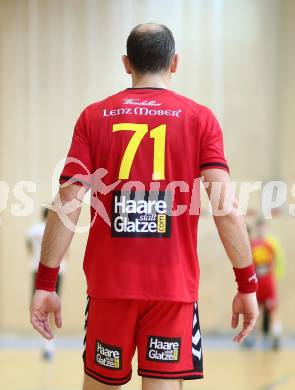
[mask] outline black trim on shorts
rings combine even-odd
[[[181,378],[184,380],[190,380],[201,379],[205,378],[204,377],[203,373],[202,375],[200,374],[201,375],[189,376]]]
[[[85,365],[86,357],[86,345],[87,333],[88,315],[90,301],[90,297],[88,295],[87,297],[87,302],[85,311],[84,316],[85,314],[84,332],[84,337],[83,341],[84,349],[82,356],[82,358]]]
[[[159,374],[159,376],[152,374],[153,375],[144,374],[140,374],[138,371],[138,375],[143,377],[159,379],[165,379],[171,380],[176,379],[189,380],[202,379],[204,378],[203,374],[199,374],[187,376],[176,376],[172,377],[160,376]]]
[[[201,165],[200,164],[200,169],[202,169],[208,167],[212,167],[216,166],[217,167],[221,167],[226,168],[229,172],[229,168],[227,164],[219,162],[207,162],[209,163],[205,163]]]
[[[131,380],[132,372],[132,371],[129,372],[131,373],[127,376],[123,378],[110,378],[103,375],[99,374],[92,370],[84,366],[84,370],[85,374],[98,381],[108,385],[121,385],[125,384]],[[103,378],[107,380],[100,379]],[[108,380],[109,382],[105,381]],[[90,373],[88,372],[89,370],[90,372]]]
[[[199,317],[198,308],[198,302],[194,302],[193,307],[192,325],[193,325],[195,321],[195,325],[192,328],[192,366],[194,367],[194,371],[197,372],[202,372],[203,374],[203,357],[202,344],[201,333]],[[197,334],[198,332],[199,334],[199,339],[196,345],[194,342],[194,338]],[[195,349],[196,350],[200,353],[200,357],[194,354]]]
[[[99,374],[95,371],[91,369],[86,366],[85,365],[85,369],[86,369],[95,375],[99,376],[105,379],[116,381],[125,380],[131,376],[132,374],[132,369],[129,374],[124,377],[118,378],[111,378],[107,376],[105,376],[101,374]]]
[[[192,373],[197,371],[194,369],[182,371],[174,371],[170,372],[166,371],[158,371],[154,370],[142,369],[138,368],[138,372],[141,371],[149,373],[165,374],[168,375],[179,374]]]

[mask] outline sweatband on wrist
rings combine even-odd
[[[254,264],[252,264],[248,266],[243,268],[237,268],[233,267],[234,272],[236,277],[236,281],[238,285],[238,291],[242,293],[252,293],[257,291],[258,287],[258,282],[255,270]]]
[[[43,265],[40,261],[36,277],[35,285],[35,289],[49,291],[55,291],[56,287],[57,280],[60,267],[52,268]]]

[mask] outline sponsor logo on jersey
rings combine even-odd
[[[148,336],[148,345],[147,350],[146,359],[159,362],[165,362],[169,363],[178,362],[180,357],[181,338],[167,338],[155,336]]]
[[[171,225],[171,215],[172,209],[171,192],[158,191],[116,191],[113,193],[112,212],[112,237],[170,237]]]
[[[166,231],[167,223],[166,225],[166,220],[167,216],[164,214],[159,214],[157,217],[157,231],[160,233],[165,233]]]
[[[127,98],[123,99],[123,104],[138,105],[156,106],[160,106],[163,104],[158,102],[155,100],[151,100],[153,101],[146,100],[140,101],[140,99],[136,98],[137,99],[131,98]]]
[[[128,115],[149,116],[174,117],[176,117],[180,118],[181,116],[182,110],[180,109],[173,110],[169,109],[158,109],[147,107],[123,107],[125,108],[107,109],[103,109],[103,117],[111,117],[123,115]]]
[[[122,351],[120,347],[112,346],[101,342],[101,341],[97,340],[96,344],[95,357],[95,363],[105,368],[113,369],[117,370],[122,368]]]

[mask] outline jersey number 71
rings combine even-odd
[[[121,131],[133,131],[134,133],[129,142],[125,150],[122,160],[119,172],[119,179],[128,179],[130,174],[131,167],[136,153],[139,146],[141,142],[144,137],[148,132],[148,124],[118,123],[120,124],[114,124],[112,128],[112,132]],[[165,179],[165,151],[166,129],[166,125],[162,124],[150,130],[149,134],[150,138],[154,139],[153,167],[153,171],[152,180],[161,180]]]

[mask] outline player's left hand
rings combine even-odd
[[[237,328],[239,321],[239,315],[241,314],[243,317],[243,327],[239,334],[235,336],[233,341],[240,343],[245,339],[254,328],[259,314],[258,304],[257,302],[256,293],[251,293],[245,294],[238,292],[235,296],[233,301],[232,308],[232,328],[235,329]]]
[[[33,297],[30,308],[30,315],[31,323],[34,329],[38,331],[43,337],[49,340],[53,339],[54,336],[50,327],[48,318],[50,313],[54,313],[55,323],[58,328],[62,328],[61,306],[60,299],[56,293],[57,292],[50,292],[42,290],[36,290]]]

